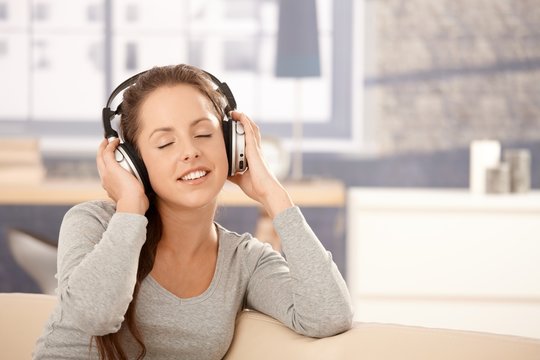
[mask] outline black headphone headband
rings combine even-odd
[[[117,115],[121,113],[121,102],[114,112],[110,107],[112,102],[121,92],[134,84],[140,76],[151,70],[145,70],[134,75],[124,81],[114,89],[102,111],[102,117],[105,133],[105,137],[109,138],[113,137],[118,138],[118,132],[112,128],[111,123],[112,119]],[[235,110],[237,105],[234,97],[228,85],[224,82],[222,82],[216,77],[210,73],[201,69],[201,71],[205,73],[217,87],[220,92],[226,97],[227,104],[224,110],[227,115],[231,110]]]

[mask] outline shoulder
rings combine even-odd
[[[261,242],[251,234],[246,232],[246,233],[241,234],[228,230],[217,224],[220,238],[219,246],[222,247],[228,258],[232,259],[233,262],[237,261],[242,264],[250,273],[265,259],[276,256],[280,258],[282,257],[275,251],[274,251],[270,244]]]
[[[112,201],[104,200],[93,200],[89,201],[83,202],[73,206],[69,211],[77,211],[88,212],[113,214],[116,209],[116,205]]]
[[[89,201],[78,204],[69,209],[66,213],[64,217],[64,222],[68,221],[83,221],[81,220],[90,221],[95,221],[103,224],[107,224],[110,220],[116,211],[116,207],[114,203],[110,201],[102,200],[97,200],[93,201]]]
[[[231,251],[237,251],[248,252],[260,249],[266,246],[265,244],[256,239],[251,233],[247,232],[241,234],[227,229],[220,225],[216,223],[220,239],[220,245]]]

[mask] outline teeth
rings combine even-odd
[[[192,180],[200,178],[206,175],[208,173],[205,171],[199,170],[190,173],[180,178],[183,180]]]

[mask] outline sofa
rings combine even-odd
[[[265,315],[252,311],[244,311],[238,316],[234,338],[225,360],[263,359],[323,359],[328,360],[355,359],[384,360],[388,359],[413,360],[536,360],[540,359],[540,339],[534,339],[502,335],[442,329],[434,329],[388,324],[355,323],[352,329],[342,334],[327,338],[316,339],[298,335],[275,320]],[[0,293],[0,358],[14,360],[30,359],[34,344],[41,332],[45,322],[56,303],[56,298],[50,295],[14,293]]]

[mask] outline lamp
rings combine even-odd
[[[277,46],[277,54],[275,72],[277,78],[295,78],[296,97],[292,136],[294,143],[294,150],[292,172],[292,178],[299,181],[302,177],[302,145],[303,135],[302,112],[302,83],[301,78],[320,76],[320,64],[316,4],[316,0],[279,0],[279,16]]]

